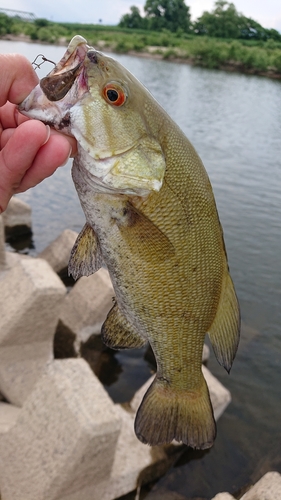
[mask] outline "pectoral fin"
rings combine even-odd
[[[211,343],[218,362],[229,372],[238,347],[240,328],[240,314],[238,302],[230,275],[227,273],[223,283],[222,292],[216,316],[208,332]]]
[[[68,272],[72,275],[75,280],[82,276],[88,276],[99,270],[102,265],[103,260],[99,243],[94,231],[87,222],[78,236],[73,248],[71,254],[68,266]]]
[[[123,238],[130,248],[133,255],[138,255],[148,262],[153,262],[157,263],[170,258],[175,254],[175,250],[170,240],[149,218],[137,209],[129,202],[127,202],[124,212],[124,216],[116,220]]]
[[[107,318],[102,327],[101,333],[103,342],[109,347],[113,349],[120,349],[139,348],[145,345],[147,341],[138,333],[134,327],[125,317],[120,311],[117,304],[116,302],[108,314]]]

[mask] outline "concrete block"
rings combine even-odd
[[[49,339],[53,332],[57,321],[60,304],[66,293],[66,289],[60,280],[50,267],[43,259],[18,259],[13,267],[2,273],[0,277],[1,294],[0,313],[0,346],[22,345],[32,342],[45,341]]]
[[[86,342],[90,335],[100,333],[101,327],[109,311],[113,305],[113,301],[114,293],[110,278],[107,269],[101,268],[98,272],[88,277],[82,277],[77,282],[66,297],[62,305],[60,316],[60,321],[64,327],[76,335],[76,340],[78,347],[81,342]]]
[[[116,445],[121,426],[120,414],[102,386],[83,359],[54,360],[48,367],[25,403],[16,422],[8,432],[0,434],[0,487],[2,500],[41,500],[88,499],[80,493],[89,488],[94,492],[100,483],[108,481],[113,465]],[[92,496],[91,500],[99,500],[104,497]]]
[[[8,404],[4,402],[0,402],[0,435],[9,431],[15,424],[20,414],[20,409],[14,405]]]
[[[281,475],[277,472],[269,472],[263,476],[251,489],[242,496],[241,500],[281,500]]]
[[[31,211],[31,207],[21,199],[15,196],[13,196],[10,201],[6,210],[2,214],[5,227],[7,232],[13,232],[16,230],[22,232],[30,232],[32,224]]]
[[[121,406],[119,406],[120,415],[122,420],[122,426],[118,441],[113,466],[109,480],[99,485],[94,497],[89,496],[89,500],[96,499],[111,500],[127,493],[159,477],[164,474],[176,459],[178,455],[178,448],[172,445],[164,447],[160,446],[150,447],[142,444],[136,437],[134,431],[134,422],[135,414],[126,410]],[[66,500],[76,500],[67,498]]]
[[[6,262],[5,241],[4,224],[3,219],[3,215],[0,214],[0,273],[4,268],[5,270]]]
[[[121,431],[118,438],[112,467],[110,475],[106,478],[98,483],[89,484],[79,492],[73,492],[61,497],[59,500],[98,500],[112,500],[126,494],[139,486],[155,479],[159,477],[166,472],[170,465],[175,461],[178,456],[178,450],[176,446],[162,447],[149,447],[140,443],[136,437],[134,431],[134,419],[135,415],[131,412],[126,410],[121,406],[115,405],[116,410],[118,413],[122,424]]]
[[[203,363],[207,362],[210,356],[210,349],[208,345],[204,344],[203,348],[202,357],[202,361]]]
[[[57,274],[67,268],[71,251],[78,235],[78,233],[69,229],[66,229],[37,256],[46,260],[53,269]]]
[[[214,416],[216,420],[220,417],[227,407],[231,400],[231,394],[211,373],[203,364],[202,366],[202,370],[209,389],[211,401],[213,406]],[[135,394],[130,404],[133,411],[136,412],[142,401],[144,395],[147,390],[151,384],[155,376],[152,376]]]
[[[203,364],[202,367],[202,371],[208,386],[209,391],[214,413],[215,420],[218,420],[225,410],[231,401],[231,395],[230,391],[221,384]]]
[[[58,320],[61,303],[66,293],[65,287],[56,274],[44,260],[31,258],[21,258],[11,255],[8,259],[8,268],[0,274],[1,301],[0,306],[0,391],[4,394],[8,401],[16,405],[21,406],[30,392],[45,366],[53,357],[53,337]]]
[[[220,493],[219,493],[211,500],[235,500],[235,499],[231,494],[224,492]]]
[[[0,390],[7,400],[13,404],[21,407],[33,388],[38,379],[44,370],[47,363],[53,359],[53,346],[52,337],[46,342],[38,342],[31,344],[11,346],[0,348]]]
[[[23,260],[34,260],[34,258],[29,255],[17,253],[18,252],[13,252],[8,250],[7,252],[6,250],[6,270],[13,268],[19,262]]]

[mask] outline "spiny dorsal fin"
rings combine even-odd
[[[216,315],[214,320],[208,332],[211,343],[218,362],[229,372],[238,347],[240,330],[240,313],[238,301],[230,275],[227,273],[223,283],[221,296]]]
[[[120,311],[116,302],[108,314],[107,318],[102,327],[101,333],[103,342],[109,347],[113,349],[120,349],[139,348],[145,345],[147,341],[139,334],[135,328],[125,317]]]
[[[69,276],[71,273],[75,280],[83,276],[88,276],[96,272],[102,267],[102,258],[101,251],[98,240],[91,226],[87,223],[86,223],[77,238],[71,253],[68,268]]]

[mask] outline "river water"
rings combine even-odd
[[[240,303],[242,315],[242,336],[239,350],[230,375],[224,372],[211,354],[208,366],[216,377],[231,391],[232,401],[218,423],[218,434],[214,447],[207,452],[186,451],[173,468],[148,491],[144,489],[142,498],[152,499],[165,498],[209,499],[221,490],[237,495],[243,486],[255,481],[268,470],[281,470],[281,222],[281,82],[260,77],[209,70],[168,62],[133,57],[125,55],[114,55],[117,59],[141,80],[184,131],[202,158],[212,183],[224,232],[230,268]],[[67,227],[79,232],[85,221],[71,180],[70,164],[58,170],[54,176],[20,197],[33,207],[33,245],[27,251],[35,255]],[[134,351],[115,355],[115,361],[118,366],[114,383],[104,383],[108,391],[116,401],[126,401],[149,374],[149,366],[141,353]],[[65,48],[45,45],[0,41],[0,52],[21,52],[31,61],[41,52],[49,59],[56,61],[62,56]],[[38,72],[40,78],[52,68],[46,64]]]

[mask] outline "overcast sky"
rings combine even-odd
[[[137,5],[141,10],[146,0],[84,0],[80,1],[66,0],[41,1],[35,0],[0,0],[0,7],[26,11],[34,13],[38,17],[43,17],[50,20],[57,21],[89,23],[98,23],[100,18],[104,24],[117,24],[123,14],[129,12],[130,5]],[[281,0],[234,0],[233,2],[239,12],[257,21],[265,27],[278,29],[281,32]],[[190,8],[193,19],[198,18],[204,10],[212,11],[214,4],[214,0],[186,0],[186,3]]]

